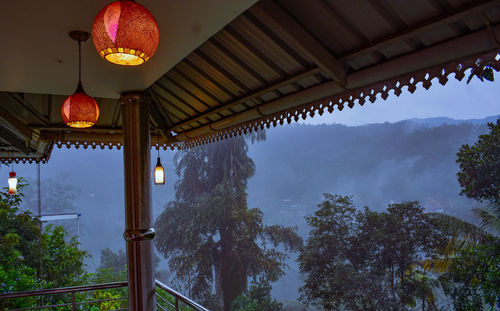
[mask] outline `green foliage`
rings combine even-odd
[[[101,271],[109,277],[109,281],[119,281],[126,280],[126,274],[124,279],[117,277],[122,271],[126,271],[127,260],[125,252],[121,249],[116,253],[108,248],[101,250],[100,265],[97,271]]]
[[[117,310],[126,307],[126,301],[118,300],[118,298],[125,297],[123,289],[121,292],[116,290],[107,290],[105,291],[96,291],[92,293],[91,298],[93,300],[108,300],[102,302],[92,303],[85,306],[85,310],[92,311],[100,311]]]
[[[10,292],[69,286],[87,282],[89,275],[85,273],[83,261],[88,255],[86,251],[79,250],[75,239],[71,239],[66,243],[67,233],[60,227],[53,227],[49,226],[42,236],[40,232],[40,222],[28,212],[19,212],[19,207],[22,201],[23,194],[26,184],[23,179],[19,181],[17,195],[7,195],[5,191],[0,193],[0,292]],[[34,305],[36,298],[21,298],[8,301],[4,306],[11,308],[29,307]],[[63,297],[51,296],[46,299],[46,302],[59,302],[64,301]],[[43,271],[40,277],[40,270],[41,259],[43,259]]]
[[[233,303],[231,309],[233,311],[284,311],[283,305],[274,299],[273,300],[270,294],[272,287],[268,281],[262,279],[257,282],[253,282],[247,294],[239,296]]]
[[[43,271],[42,278],[51,282],[53,287],[63,287],[81,284],[81,278],[86,277],[83,260],[89,256],[87,252],[78,248],[78,242],[74,236],[67,242],[65,241],[66,233],[62,227],[58,226],[54,227],[49,225],[43,234]]]
[[[420,261],[433,255],[435,249],[446,241],[448,234],[443,232],[432,215],[424,214],[423,208],[416,202],[406,202],[399,204],[390,204],[386,212],[376,213],[367,208],[362,212],[356,209],[350,197],[327,194],[314,215],[305,219],[312,228],[306,245],[298,259],[301,271],[306,275],[305,283],[302,289],[302,298],[307,302],[319,304],[326,310],[392,310],[406,310],[406,306],[414,306],[417,300],[433,301],[432,290],[427,289],[432,283],[429,275],[411,268]]]
[[[446,272],[439,277],[441,283],[446,294],[452,298],[455,310],[460,311],[486,310],[493,310],[500,305],[500,248],[499,241],[490,237],[484,244],[475,246],[462,250],[460,256],[453,258],[450,266]]]
[[[500,195],[500,119],[498,119],[495,125],[493,122],[488,124],[490,131],[488,134],[480,135],[478,141],[471,146],[467,144],[463,145],[457,154],[457,164],[459,162],[460,170],[457,174],[459,183],[462,188],[461,194],[480,201],[487,201],[499,203]]]
[[[258,209],[248,209],[246,189],[248,179],[254,174],[255,166],[247,154],[248,145],[242,136],[233,139],[180,152],[176,155],[176,170],[180,178],[176,185],[176,201],[170,202],[154,224],[157,229],[156,247],[169,261],[169,266],[176,274],[177,279],[184,281],[188,290],[196,299],[209,307],[219,308],[222,304],[227,311],[233,300],[245,291],[248,277],[262,276],[271,281],[277,280],[283,274],[284,260],[288,257],[286,252],[298,250],[302,244],[302,240],[293,229],[280,226],[265,226],[262,222],[262,212]],[[215,283],[216,296],[223,297],[222,301],[216,302],[212,290]],[[284,247],[285,252],[279,250],[278,247]]]

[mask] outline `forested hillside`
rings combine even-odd
[[[309,233],[303,216],[312,215],[325,192],[346,195],[352,195],[356,206],[368,206],[373,210],[381,211],[386,208],[388,203],[418,200],[427,211],[437,211],[451,214],[473,221],[471,209],[475,202],[459,195],[459,188],[456,176],[459,166],[455,163],[457,150],[462,144],[474,142],[480,134],[487,131],[486,122],[496,119],[492,117],[487,120],[459,121],[448,119],[409,120],[396,123],[373,124],[353,127],[341,125],[292,125],[274,128],[267,131],[265,140],[249,145],[249,155],[255,162],[255,175],[248,180],[248,208],[260,208],[264,214],[264,223],[291,226],[298,226],[298,232],[303,238]],[[122,160],[122,151],[98,150],[63,150],[55,150],[50,162],[42,168],[42,205],[45,212],[78,212],[83,214],[81,221],[81,235],[82,247],[89,250],[93,257],[89,262],[90,268],[98,267],[100,251],[105,248],[124,249],[125,244],[122,237],[124,222]],[[161,213],[165,204],[174,199],[174,185],[177,178],[173,170],[173,153],[162,151],[162,159],[167,172],[167,185],[153,188],[153,201],[155,218]],[[290,266],[284,279],[273,285],[273,294],[279,299],[296,300],[301,283],[294,257],[288,261]],[[34,167],[19,167],[19,175],[28,177],[34,185]],[[27,197],[27,206],[36,210],[35,189],[32,185],[32,192]],[[158,269],[167,269],[165,262],[160,262]]]
[[[305,237],[309,229],[304,222],[304,216],[311,215],[317,208],[325,192],[352,196],[357,206],[368,206],[374,210],[384,210],[390,202],[419,201],[428,212],[443,212],[476,222],[470,210],[477,202],[459,195],[460,190],[456,176],[458,169],[456,154],[461,144],[474,142],[480,134],[487,131],[486,123],[497,118],[489,118],[483,121],[459,122],[449,119],[408,120],[396,123],[373,124],[354,127],[339,125],[299,125],[280,127],[267,132],[267,140],[250,146],[250,155],[256,163],[256,173],[249,183],[249,206],[260,208],[264,213],[266,222],[291,225],[298,225],[299,233]],[[274,295],[280,298],[293,299],[298,297],[296,290],[301,282],[296,262],[290,260],[290,271],[282,282],[274,285]]]

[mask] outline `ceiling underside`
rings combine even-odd
[[[445,84],[450,73],[461,80],[468,68],[490,65],[496,70],[500,69],[497,54],[500,49],[500,1],[438,0],[405,1],[395,0],[276,0],[262,0],[235,19],[170,69],[145,90],[152,103],[152,129],[161,135],[161,143],[165,146],[189,147],[257,129],[290,122],[319,113],[330,112],[395,94],[399,96],[402,90],[414,91],[418,84],[426,88],[437,82]],[[101,147],[121,146],[121,112],[118,100],[100,98],[101,116],[95,128],[88,130],[68,130],[61,121],[59,110],[64,97],[52,95],[5,93],[0,96],[2,106],[14,107],[9,118],[0,108],[0,125],[9,126],[20,142],[29,142],[29,152],[39,152],[34,141],[46,142],[47,149],[50,144]],[[0,144],[15,146],[1,135]],[[16,128],[9,120],[13,118],[20,122]],[[33,131],[31,139],[27,139],[28,130]],[[19,158],[24,153],[17,147]]]

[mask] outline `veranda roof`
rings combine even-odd
[[[152,102],[152,135],[161,134],[160,143],[163,147],[186,148],[254,130],[291,122],[318,114],[332,112],[401,94],[404,89],[413,93],[417,87],[429,88],[434,83],[445,84],[450,76],[462,80],[467,69],[490,65],[496,70],[500,69],[497,55],[500,49],[500,1],[440,0],[403,1],[399,0],[262,0],[252,6],[255,1],[236,1],[231,4],[233,15],[223,10],[229,1],[214,1],[214,7],[203,8],[207,14],[212,12],[221,18],[198,21],[201,13],[190,7],[177,8],[184,13],[173,26],[182,31],[179,25],[190,27],[189,40],[178,40],[173,47],[168,39],[160,42],[160,52],[140,70],[117,67],[99,60],[89,42],[84,54],[91,67],[84,76],[84,84],[89,84],[88,93],[98,99],[102,113],[96,126],[87,130],[76,130],[65,127],[60,115],[60,106],[66,95],[72,92],[72,82],[63,91],[44,81],[40,81],[41,87],[23,88],[23,84],[4,83],[11,73],[0,67],[0,136],[0,161],[5,162],[12,156],[18,161],[47,161],[53,146],[100,147],[120,147],[122,143],[121,107],[117,98],[122,90],[145,90]],[[142,1],[158,19],[161,32],[173,33],[166,26],[164,6],[174,9],[173,1],[150,0]],[[69,64],[65,80],[76,78],[76,70]],[[102,5],[93,0],[89,15],[95,14]],[[16,76],[26,76],[29,70],[22,66]],[[71,54],[73,42],[68,39],[66,52]],[[186,26],[180,18],[189,19],[189,14],[195,15]],[[106,67],[105,78],[99,73],[100,67]],[[75,26],[69,23],[60,25],[68,30]],[[36,85],[36,80],[31,79],[27,85]],[[169,54],[169,48],[174,50],[175,57]],[[44,69],[50,71],[50,64],[45,64]],[[92,16],[84,30],[91,26]],[[57,72],[57,61],[52,64]],[[127,83],[136,78],[139,82]],[[3,61],[10,59],[7,53]]]

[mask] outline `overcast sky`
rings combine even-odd
[[[369,101],[363,106],[357,105],[350,109],[346,105],[343,111],[334,111],[331,115],[327,112],[322,116],[317,115],[313,118],[309,118],[302,122],[308,124],[337,123],[349,125],[358,125],[371,123],[395,122],[407,119],[416,118],[448,117],[455,119],[479,119],[489,116],[500,114],[500,82],[481,82],[475,77],[468,86],[466,80],[467,76],[462,81],[458,81],[451,76],[448,82],[444,87],[434,79],[433,84],[429,90],[425,90],[419,82],[415,94],[408,93],[405,88],[399,98],[390,92],[389,98],[385,101],[380,98],[373,104]],[[497,72],[495,78],[500,79],[500,75]]]

